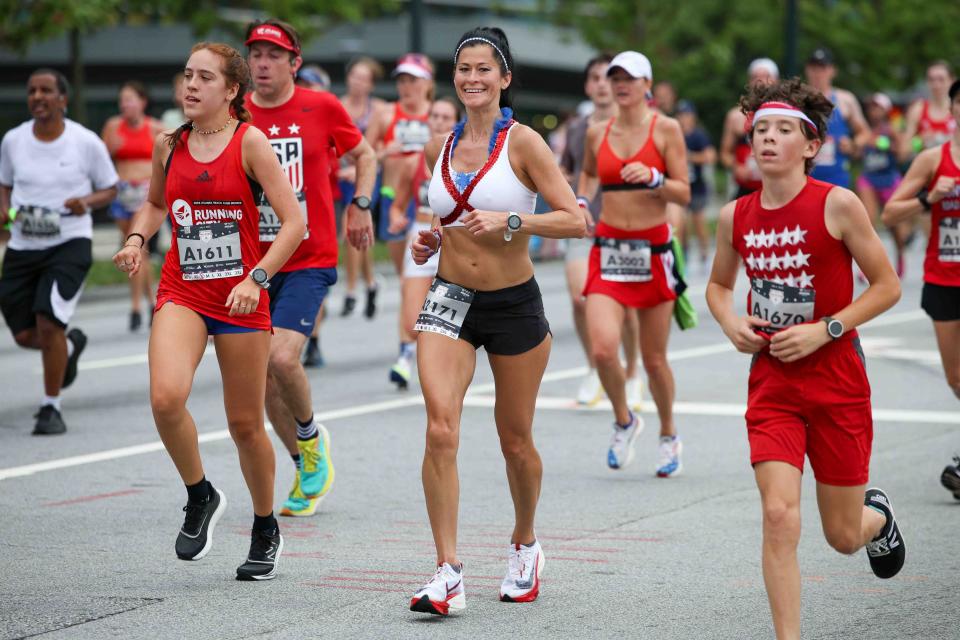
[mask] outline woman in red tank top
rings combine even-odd
[[[952,391],[960,399],[960,127],[956,126],[950,140],[939,146],[923,151],[915,158],[902,182],[885,207],[882,216],[884,223],[893,226],[916,215],[929,212],[931,229],[924,264],[924,283],[921,302],[922,307],[932,319],[947,383]],[[960,126],[960,80],[950,86],[948,95],[953,119]]]
[[[926,71],[926,79],[928,98],[918,100],[911,105],[906,115],[905,131],[898,149],[900,161],[907,161],[914,153],[914,143],[918,140],[923,149],[938,147],[953,136],[956,123],[952,115],[948,91],[955,78],[950,64],[942,59],[929,64]]]
[[[214,526],[225,508],[225,497],[206,480],[198,448],[196,427],[186,405],[195,371],[212,334],[221,371],[227,421],[240,455],[240,465],[253,501],[254,522],[250,556],[237,570],[238,580],[272,579],[283,544],[273,513],[275,454],[264,427],[264,395],[271,333],[267,290],[270,278],[293,253],[305,231],[296,197],[264,133],[245,123],[250,117],[242,102],[251,80],[245,59],[228,45],[201,43],[194,47],[185,69],[187,123],[155,143],[149,197],[123,247],[113,259],[120,269],[134,275],[143,265],[141,253],[145,239],[156,233],[169,209],[175,237],[163,267],[149,348],[152,407],[159,433],[186,486],[188,495],[185,520],[175,546],[178,557],[185,560],[199,559],[209,551]],[[281,220],[281,230],[269,250],[262,256],[259,242],[257,196],[261,187]]]
[[[706,296],[711,312],[738,351],[753,355],[748,385],[746,420],[751,459],[763,507],[763,572],[777,638],[800,638],[800,573],[796,554],[800,535],[800,490],[805,457],[809,459],[817,481],[817,499],[827,543],[842,553],[851,554],[866,546],[871,567],[879,578],[893,577],[904,564],[904,545],[885,492],[866,488],[872,439],[870,389],[855,328],[891,307],[900,297],[899,281],[865,209],[853,192],[808,177],[825,135],[833,104],[815,89],[795,79],[769,87],[755,87],[740,101],[749,123],[753,153],[762,175],[762,189],[723,206],[718,221],[716,254]],[[750,286],[746,316],[735,313],[732,295],[741,262],[745,264]],[[852,260],[856,262],[871,285],[854,301]]]
[[[110,212],[120,231],[122,239],[128,237],[132,216],[145,203],[152,167],[152,155],[154,140],[161,131],[161,123],[145,114],[149,99],[145,87],[138,81],[128,81],[121,86],[118,99],[120,114],[112,117],[106,122],[101,136],[108,148],[115,163],[119,178],[117,199],[110,205]],[[141,300],[145,300],[149,308],[153,306],[153,277],[151,269],[143,269],[130,279],[131,310],[129,320],[129,331],[137,331],[142,323]],[[149,249],[156,249],[155,241]]]
[[[589,341],[600,379],[614,409],[615,424],[607,462],[611,469],[623,469],[633,458],[633,443],[644,425],[628,404],[625,373],[618,355],[627,308],[637,308],[641,339],[641,356],[660,420],[660,442],[656,472],[659,477],[670,477],[680,472],[680,445],[673,419],[674,380],[666,355],[670,324],[677,295],[671,230],[667,218],[667,202],[686,206],[690,198],[684,137],[677,120],[655,113],[644,99],[653,79],[649,59],[637,52],[629,51],[618,54],[607,68],[619,110],[616,117],[605,123],[598,123],[588,128],[579,190],[581,206],[586,206],[596,191],[598,182],[604,193],[601,214],[594,233],[584,291]]]

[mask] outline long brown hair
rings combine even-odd
[[[229,105],[231,115],[244,123],[252,120],[252,116],[244,105],[244,100],[251,84],[251,77],[248,65],[244,57],[234,48],[224,43],[200,42],[192,47],[191,54],[204,49],[208,50],[221,58],[222,62],[221,72],[223,73],[227,87],[238,84],[238,92]],[[184,133],[192,128],[192,121],[188,120],[177,129],[166,136],[165,140],[170,147],[174,148]]]

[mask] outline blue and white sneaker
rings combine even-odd
[[[662,436],[659,441],[658,458],[656,469],[656,476],[662,478],[674,477],[680,474],[682,470],[681,456],[682,448],[682,442],[678,436]]]
[[[615,422],[613,427],[614,431],[608,452],[608,467],[616,470],[624,468],[632,462],[634,455],[634,443],[637,437],[643,431],[644,422],[638,415],[631,413],[631,421],[627,427],[623,427]]]

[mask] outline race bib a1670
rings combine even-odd
[[[751,315],[770,322],[769,326],[759,329],[767,333],[772,333],[813,320],[815,303],[815,290],[811,288],[799,288],[755,277],[751,283]]]
[[[474,298],[474,291],[457,285],[436,279],[432,283],[414,327],[414,331],[423,331],[437,333],[453,339],[458,339],[467,313]]]

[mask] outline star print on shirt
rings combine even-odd
[[[801,272],[801,273],[797,280],[797,286],[801,288],[812,288],[812,281],[815,276],[813,275],[807,274],[805,270]]]
[[[287,127],[289,131],[290,134],[294,135],[299,133],[300,128],[295,122]]]
[[[280,129],[277,125],[273,125],[267,130],[269,131],[269,135],[274,136],[279,135]]]
[[[750,232],[744,235],[745,244],[747,248],[757,248],[758,246],[757,239],[758,241],[758,236],[751,230]]]

